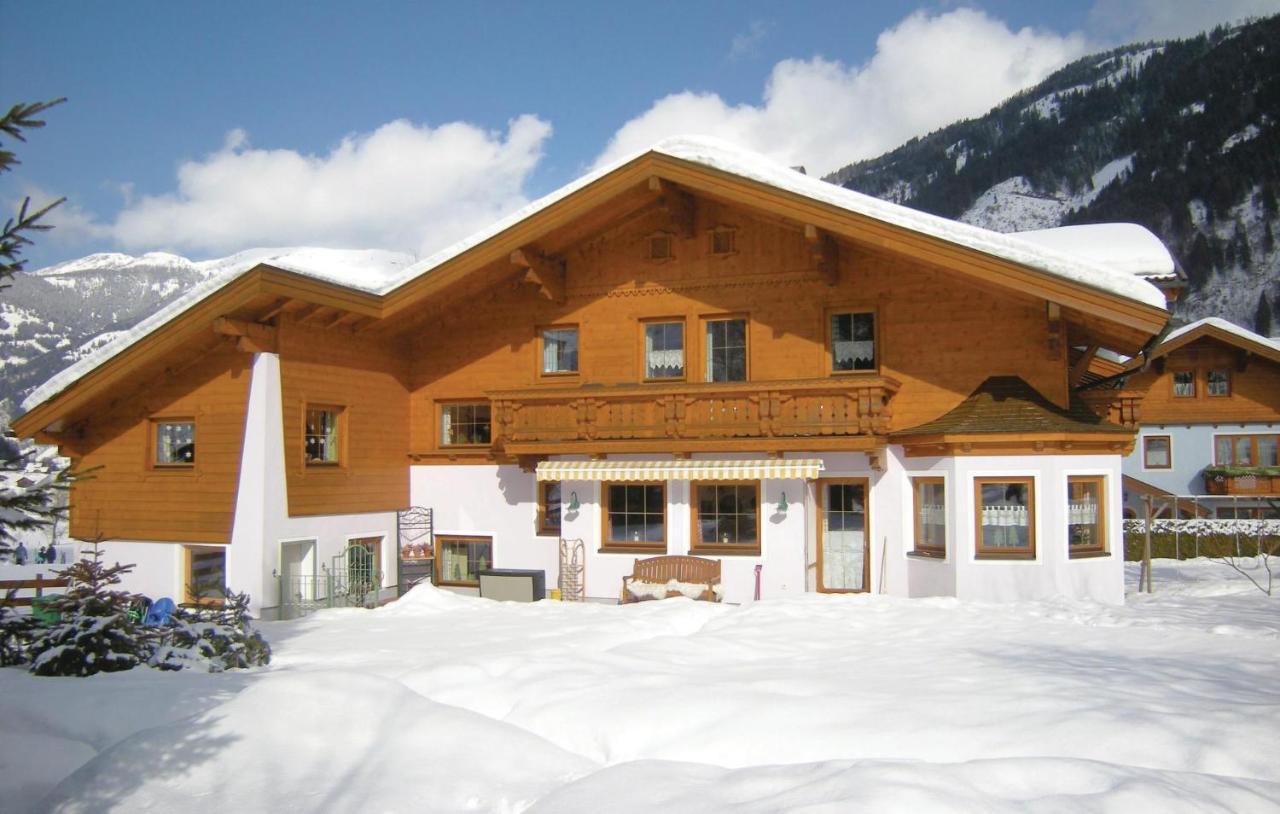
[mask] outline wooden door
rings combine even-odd
[[[839,478],[818,480],[817,590],[821,592],[860,592],[869,590],[869,515],[868,510],[869,480],[865,478]]]

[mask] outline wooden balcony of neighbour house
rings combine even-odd
[[[1090,408],[1102,418],[1125,427],[1136,430],[1139,426],[1141,415],[1141,404],[1146,391],[1124,390],[1103,390],[1087,390],[1080,393],[1081,397]]]
[[[628,452],[708,452],[809,450],[813,449],[863,451],[883,446],[890,427],[890,401],[901,385],[894,379],[877,376],[859,376],[839,379],[740,382],[581,386],[572,388],[539,388],[491,392],[494,450],[510,455]]]

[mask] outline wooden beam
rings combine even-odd
[[[291,304],[298,301],[285,297],[277,300],[272,305],[264,314],[257,318],[258,322],[266,323],[270,320],[286,310]]]
[[[1064,343],[1063,321],[1061,311],[1061,307],[1058,303],[1050,301],[1046,303],[1047,335],[1048,359],[1060,359]]]
[[[655,176],[649,178],[649,189],[659,196],[659,206],[667,215],[671,223],[676,227],[683,238],[690,239],[695,236],[696,202],[693,196],[674,185]]]
[[[804,229],[804,236],[810,247],[810,253],[813,270],[822,276],[830,287],[839,283],[839,244],[833,236],[811,224],[805,224]]]
[[[214,319],[213,325],[214,333],[237,338],[237,349],[243,352],[254,353],[276,353],[278,348],[276,328],[270,326],[224,317]]]
[[[512,265],[524,270],[524,280],[538,285],[541,295],[560,305],[566,301],[566,271],[564,261],[548,258],[531,245],[512,251],[510,258]]]
[[[1100,347],[1097,343],[1088,346],[1082,356],[1072,367],[1069,373],[1069,378],[1068,387],[1075,388],[1079,383],[1095,357]]]

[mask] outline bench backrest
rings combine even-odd
[[[666,582],[672,579],[689,583],[706,583],[719,580],[721,573],[721,561],[684,555],[666,555],[645,559],[636,559],[632,575],[634,579],[649,582]]]

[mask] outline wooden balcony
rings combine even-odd
[[[1280,495],[1280,475],[1272,474],[1264,470],[1257,473],[1241,474],[1231,474],[1212,468],[1205,469],[1203,476],[1206,492],[1211,495],[1267,496]]]
[[[700,384],[658,384],[546,388],[491,392],[494,449],[510,455],[622,452],[772,451],[811,449],[867,450],[882,445],[891,420],[889,402],[900,386],[893,378],[862,376],[836,379]]]

